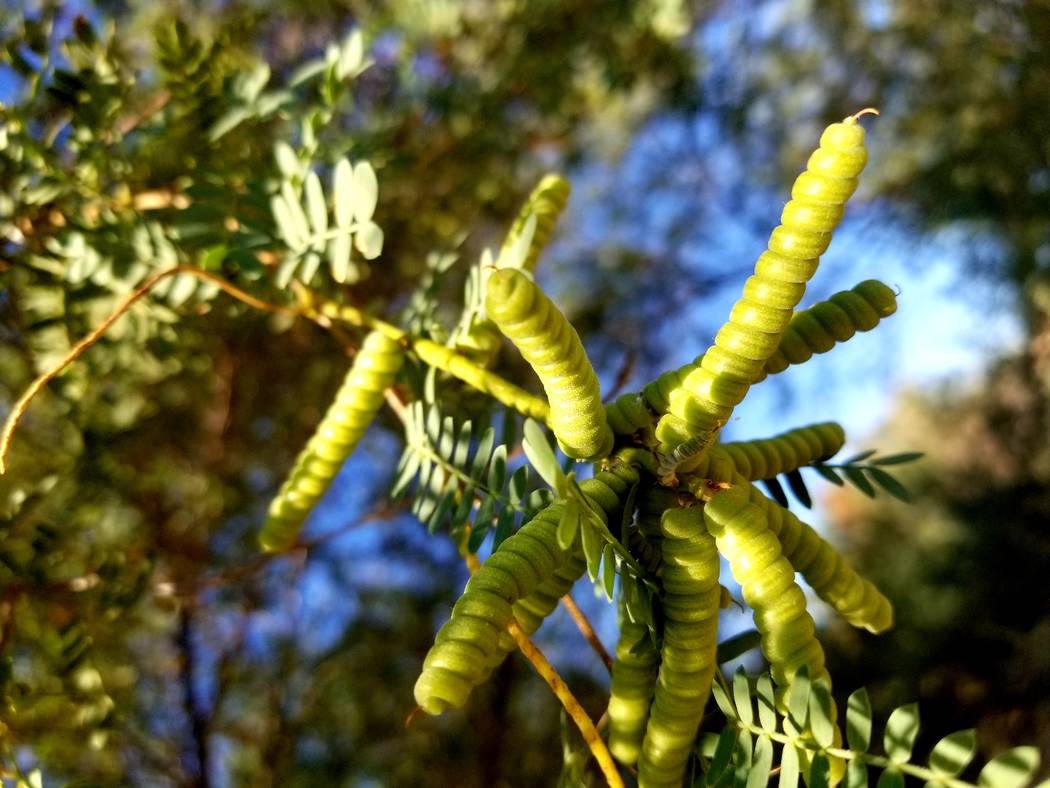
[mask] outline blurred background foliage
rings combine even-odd
[[[523,197],[546,169],[566,171],[577,195],[539,274],[583,334],[607,388],[619,377],[634,385],[702,350],[777,216],[787,185],[825,124],[870,104],[884,112],[870,127],[871,163],[824,288],[829,292],[892,270],[913,310],[909,330],[863,339],[859,365],[823,368],[820,388],[848,409],[832,413],[863,447],[924,450],[927,458],[906,477],[919,502],[909,507],[837,490],[828,505],[831,532],[899,606],[897,630],[879,640],[829,626],[829,648],[839,691],[866,684],[882,710],[918,698],[931,737],[976,723],[989,750],[1029,741],[1050,755],[1050,537],[1050,318],[1050,4],[1043,2],[723,2],[548,0],[328,0],[321,2],[32,3],[0,10],[0,401],[8,404],[148,275],[177,263],[198,265],[273,301],[302,291],[274,285],[282,242],[268,203],[282,183],[345,159],[370,162],[378,175],[382,257],[370,263],[354,252],[356,276],[342,286],[321,275],[315,290],[391,316],[404,309],[437,255],[458,254],[460,262],[434,282],[424,328],[439,338],[455,317],[465,266],[500,240]],[[455,549],[384,498],[399,447],[391,430],[373,429],[293,552],[261,557],[254,540],[268,501],[344,375],[346,350],[336,335],[251,311],[191,278],[172,278],[45,391],[16,432],[10,471],[0,481],[0,759],[7,777],[39,767],[48,785],[552,785],[562,767],[558,708],[522,660],[509,660],[466,710],[404,726],[420,661],[466,575]],[[595,717],[603,705],[602,670],[572,630],[555,619],[542,642]],[[893,373],[934,332],[966,334],[975,363],[915,382]],[[929,248],[951,242],[937,269],[954,310],[923,299]],[[789,427],[805,389],[777,386],[772,432]],[[981,342],[979,337],[1005,315],[1013,326],[1010,342]],[[884,399],[848,393],[862,372]],[[582,599],[609,634],[612,612]],[[274,158],[278,141],[290,148],[293,160]]]

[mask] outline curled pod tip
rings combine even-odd
[[[563,451],[569,456],[579,460],[595,460],[607,456],[612,449],[614,437],[607,421],[605,409],[601,401],[599,382],[576,332],[557,308],[535,283],[519,270],[501,268],[489,277],[486,295],[486,311],[503,333],[517,348],[539,377],[550,405],[548,422]]]

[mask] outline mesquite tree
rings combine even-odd
[[[27,98],[4,113],[3,160],[7,182],[4,228],[14,330],[39,372],[11,408],[0,447],[11,484],[5,497],[3,645],[20,633],[29,640],[4,665],[6,770],[27,784],[16,746],[62,747],[40,735],[71,707],[91,749],[120,748],[110,733],[134,683],[104,669],[107,623],[132,614],[147,595],[151,612],[174,609],[183,660],[195,655],[193,619],[165,589],[193,577],[201,594],[211,580],[194,575],[193,527],[240,509],[240,553],[261,564],[312,547],[301,529],[377,417],[399,437],[400,454],[375,509],[404,507],[438,539],[452,545],[473,574],[417,669],[414,703],[431,715],[461,706],[518,649],[547,681],[583,738],[566,735],[563,781],[650,785],[825,781],[901,783],[907,774],[934,784],[959,785],[976,752],[972,731],[955,732],[912,763],[919,720],[913,705],[895,710],[886,723],[883,754],[871,751],[872,711],[862,689],[838,712],[813,618],[795,574],[852,625],[880,634],[893,624],[892,603],[790,508],[779,477],[808,505],[804,468],[869,494],[909,497],[891,468],[918,458],[913,452],[836,459],[846,435],[836,422],[794,427],[763,441],[721,442],[720,431],[752,386],[876,326],[897,309],[894,289],[872,279],[797,311],[866,161],[864,110],[826,128],[724,325],[697,359],[604,406],[597,376],[577,332],[533,277],[571,188],[562,175],[542,177],[497,248],[466,261],[436,250],[417,270],[388,270],[386,257],[422,246],[410,221],[392,231],[383,214],[386,176],[399,168],[397,140],[378,135],[354,146],[330,130],[340,112],[383,111],[382,88],[368,83],[373,43],[356,30],[286,77],[237,66],[237,48],[199,40],[179,25],[161,32],[163,92],[144,103],[120,40],[77,19],[57,66],[32,60],[57,56],[44,22],[26,22],[7,56],[25,72]],[[191,412],[216,327],[241,347],[254,343],[259,312],[278,330],[316,331],[347,370],[330,403],[295,390],[280,416],[312,424],[312,436],[277,459],[287,473],[263,513],[242,487],[231,504],[201,470],[253,447],[223,441],[230,400],[243,385],[233,351],[208,432],[177,435],[155,415]],[[530,638],[585,573],[619,611],[620,626],[605,720],[593,720]],[[1022,785],[1039,766],[1036,750],[1020,746],[988,762],[977,779],[983,785]],[[756,628],[732,637],[718,635],[719,613],[732,603],[737,586]],[[144,512],[161,519],[181,516],[159,541],[121,548]],[[770,670],[726,676],[719,666],[757,648]],[[260,389],[313,371],[290,355],[274,377],[250,381]],[[648,47],[668,41],[665,16],[635,31]],[[182,462],[152,464],[154,446],[169,440],[180,447]],[[203,726],[187,662],[187,705],[194,726]],[[206,780],[207,736],[195,733],[201,781]],[[257,425],[264,434],[292,444],[289,428]],[[129,435],[125,455],[96,451]],[[251,411],[262,419],[271,397],[255,397]],[[264,751],[276,761],[283,742],[279,733]],[[32,377],[11,354],[12,379]],[[79,546],[61,531],[69,524],[83,538]]]

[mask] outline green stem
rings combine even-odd
[[[424,363],[448,373],[479,391],[489,395],[504,405],[530,417],[546,423],[549,411],[548,403],[542,398],[529,393],[498,375],[475,364],[464,356],[445,346],[427,339],[413,337],[397,327],[378,319],[355,307],[328,302],[320,306],[318,313],[328,318],[379,331],[385,335],[405,345]]]
[[[746,725],[738,719],[733,719],[732,724],[755,735],[763,735],[779,743],[847,760],[857,760],[883,769],[894,768],[903,773],[913,776],[926,782],[933,782],[951,788],[977,788],[971,783],[950,777],[927,768],[908,763],[895,762],[887,757],[835,747],[827,748],[821,747],[814,742],[767,730],[755,725]]]
[[[501,493],[497,491],[493,491],[486,485],[473,478],[468,474],[446,460],[427,442],[420,442],[412,439],[408,445],[416,452],[423,455],[450,474],[456,477],[466,485],[471,485],[490,497],[500,501],[503,505],[523,514],[527,514],[527,510],[521,507],[519,503],[512,501]]]

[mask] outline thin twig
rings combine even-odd
[[[301,314],[298,310],[258,299],[216,275],[192,266],[176,266],[151,276],[137,289],[122,300],[115,310],[87,335],[77,343],[63,359],[50,370],[35,379],[15,404],[5,422],[0,438],[0,475],[6,472],[6,459],[14,429],[35,396],[85,351],[100,339],[109,328],[137,301],[148,293],[154,286],[167,277],[178,274],[192,275],[214,284],[233,297],[255,308],[266,311],[297,316]]]
[[[628,350],[625,355],[612,387],[603,397],[603,403],[608,403],[612,401],[622,392],[634,369],[636,358],[634,351]]]
[[[624,783],[608,749],[598,729],[585,710],[541,650],[527,637],[516,620],[512,618],[507,628],[518,648],[538,673],[546,682],[577,726],[584,740],[598,764],[610,788],[624,788]],[[472,575],[482,566],[476,555],[464,551],[464,558]]]
[[[562,597],[561,601],[583,635],[599,657],[611,676],[613,665],[613,661],[609,653],[601,642],[589,620],[575,602],[570,593]]]
[[[610,788],[623,788],[623,781],[607,747],[594,723],[542,652],[532,641],[528,639],[516,621],[512,619],[507,628],[522,653],[530,662],[561,702],[567,712],[576,724],[603,774]]]
[[[455,377],[481,392],[491,396],[501,403],[527,416],[545,422],[549,415],[549,406],[545,399],[531,394],[494,373],[475,364],[465,356],[450,348],[425,338],[413,337],[402,330],[370,315],[355,306],[325,302],[305,314],[315,320],[325,318],[379,331],[391,339],[400,342],[422,361]]]

